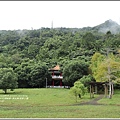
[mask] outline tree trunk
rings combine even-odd
[[[90,86],[90,99],[91,97],[91,84]]]
[[[76,96],[76,103],[77,101],[77,94]]]
[[[108,57],[109,53],[109,50],[111,49],[107,49],[107,53],[108,65],[108,75],[109,87],[109,99],[113,98],[112,97],[112,88],[111,75],[110,77],[111,73],[110,64],[109,55]]]
[[[81,94],[77,95],[80,97],[78,98],[81,98]]]
[[[94,98],[94,86],[92,86],[92,98]]]
[[[7,94],[7,89],[4,89],[5,94]]]
[[[109,97],[111,100],[112,96],[112,86],[110,81],[109,83]]]
[[[95,92],[97,95],[97,84],[95,87]]]
[[[105,83],[104,87],[105,91],[105,97],[107,97],[107,85]]]
[[[114,86],[112,82],[112,95],[114,95]]]

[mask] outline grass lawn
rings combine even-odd
[[[15,91],[11,92],[8,91],[8,94],[3,94],[3,92],[1,89],[0,94],[0,118],[120,118],[120,108],[119,110],[120,104],[119,102],[120,98],[120,93],[118,90],[115,94],[112,99],[104,98],[98,101],[100,103],[106,104],[104,105],[76,105],[79,104],[82,102],[85,102],[91,100],[89,94],[87,94],[80,99],[78,97],[78,100],[76,104],[75,99],[72,95],[69,94],[69,89],[60,89],[56,88],[56,89],[47,88],[43,88],[41,89],[16,89]],[[95,95],[96,98],[99,95]]]
[[[120,106],[120,90],[116,90],[114,96],[113,94],[112,99],[105,100],[107,99],[105,98],[104,98],[98,101],[98,103],[107,104],[112,105],[116,105]]]

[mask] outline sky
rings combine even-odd
[[[0,1],[0,30],[4,30],[33,29],[39,29],[42,27],[46,27],[51,28],[53,21],[53,28],[60,27],[73,28],[92,27],[93,27],[100,24],[105,22],[105,21],[110,19],[117,22],[120,26],[120,1]]]

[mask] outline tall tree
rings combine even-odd
[[[87,75],[88,73],[88,64],[82,61],[73,61],[69,63],[64,67],[63,71],[64,81],[64,82],[69,85],[72,86],[73,86],[74,82],[83,77],[83,75]]]
[[[11,89],[12,90],[18,87],[17,84],[18,84],[17,79],[17,74],[15,74],[12,68],[0,68],[0,88],[3,89],[4,93],[5,91],[5,95],[7,93],[7,89]]]
[[[112,54],[107,54],[107,57],[102,57],[101,53],[100,55],[98,52],[97,55],[95,54],[92,59],[92,61],[90,67],[92,69],[93,75],[96,81],[99,82],[109,82],[109,98],[113,97],[112,96],[112,90],[111,86],[112,82],[113,82],[119,79],[117,78],[120,78],[120,73],[119,75],[120,71],[120,65],[119,61],[120,59],[118,58]],[[98,57],[96,58],[98,59],[95,59],[98,54],[100,56]]]
[[[45,86],[45,82],[46,78],[49,78],[48,81],[50,78],[50,73],[49,75],[48,67],[43,63],[38,63],[40,64],[35,64],[30,73],[31,75],[31,81],[30,79],[29,84],[33,87],[40,87],[38,88]]]
[[[17,68],[15,68],[15,71],[18,75],[18,87],[23,88],[25,88],[30,87],[29,82],[31,78],[31,74],[30,73],[32,69],[34,66],[35,62],[33,60],[27,59],[23,59],[23,60],[20,65],[19,64]]]

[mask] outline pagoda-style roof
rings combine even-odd
[[[60,70],[60,66],[58,65],[54,66],[56,67],[49,69],[52,70]]]

